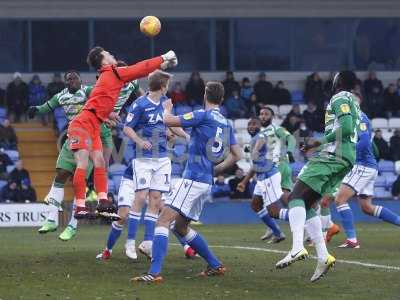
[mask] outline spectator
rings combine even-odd
[[[331,72],[328,79],[326,81],[323,86],[323,90],[325,101],[329,101],[333,94],[333,81],[335,73],[333,72]]]
[[[16,72],[13,76],[13,81],[8,84],[6,91],[6,100],[8,109],[10,114],[13,114],[14,122],[20,122],[22,115],[26,112],[28,105],[28,85],[23,81],[20,73]]]
[[[46,90],[44,86],[43,86],[39,76],[35,74],[32,78],[31,82],[29,84],[29,97],[28,102],[29,106],[38,106],[44,103],[46,98]]]
[[[231,96],[226,99],[225,99],[224,103],[223,107],[224,106],[227,112],[227,118],[231,119],[244,118],[247,110],[245,105],[239,95],[238,91],[234,90]]]
[[[397,94],[400,96],[400,78],[398,78],[396,85]]]
[[[62,79],[62,77],[60,73],[54,73],[52,81],[47,86],[47,90],[48,98],[50,98],[61,91],[65,88],[65,85]]]
[[[242,180],[244,176],[244,174],[243,169],[239,168],[235,171],[235,177],[229,180],[229,184],[231,192],[231,198],[234,199],[247,199],[251,197],[249,188],[249,184],[248,183],[245,189],[244,192],[240,192],[237,190],[237,186]]]
[[[395,85],[391,83],[385,90],[383,94],[384,107],[385,113],[387,118],[396,117],[400,116],[400,97],[397,92],[396,87]]]
[[[297,117],[298,119],[302,119],[302,114],[300,109],[300,105],[298,104],[294,104],[292,107],[291,111],[287,114],[289,115],[293,115]]]
[[[219,175],[216,180],[213,186],[211,191],[212,193],[212,197],[215,198],[229,197],[231,192],[230,186],[224,181],[224,177],[223,175]]]
[[[200,76],[199,72],[192,72],[191,76],[189,80],[186,85],[185,92],[186,90],[187,99],[188,101],[192,106],[197,104],[199,105],[203,105],[203,100],[205,88],[205,84],[203,80]]]
[[[390,145],[389,149],[390,153],[390,156],[393,161],[397,161],[400,160],[400,129],[396,129],[394,132],[393,136],[390,139]]]
[[[31,187],[29,179],[23,179],[21,183],[21,187],[19,191],[19,202],[29,203],[36,202],[37,200],[36,192],[32,186]]]
[[[5,90],[0,87],[0,107],[6,107],[6,101],[5,94]]]
[[[18,186],[16,182],[14,181],[9,181],[9,182],[7,185],[3,187],[1,191],[1,195],[0,199],[5,202],[7,203],[14,202],[18,202],[19,200],[19,195]]]
[[[251,85],[250,79],[248,77],[244,77],[242,80],[242,83],[240,91],[240,97],[246,105],[250,105],[251,101],[251,97],[253,93],[253,88]]]
[[[312,102],[308,102],[307,107],[307,108],[303,113],[303,118],[305,122],[306,126],[310,131],[317,132],[324,132],[324,117],[322,112],[317,108],[316,104]]]
[[[3,148],[7,150],[17,150],[17,143],[18,141],[17,136],[14,129],[11,125],[9,120],[7,119],[6,118],[0,126],[0,148]]]
[[[9,176],[7,172],[7,166],[9,166],[13,165],[13,163],[7,154],[0,150],[0,180],[7,180]]]
[[[259,75],[258,80],[255,84],[254,87],[254,92],[259,103],[265,104],[265,105],[270,103],[271,95],[272,97],[273,86],[271,82],[267,81],[267,77],[265,73],[262,71]]]
[[[181,103],[185,101],[186,100],[186,96],[183,90],[183,88],[181,82],[176,82],[174,85],[173,89],[170,94],[171,99],[174,104]]]
[[[285,119],[282,123],[281,126],[283,127],[292,134],[299,129],[300,125],[302,119],[300,119],[296,116],[292,114],[293,115],[288,114]]]
[[[307,128],[305,123],[304,120],[301,120],[299,124],[299,129],[298,136],[301,138],[305,138],[312,137],[314,133]]]
[[[253,93],[250,98],[250,102],[248,108],[248,112],[250,117],[258,116],[260,108],[259,104],[257,100],[257,97],[255,93]]]
[[[23,164],[22,160],[18,160],[16,164],[16,168],[10,173],[10,179],[15,182],[17,182],[18,186],[22,186],[21,185],[22,180],[26,179],[30,180],[29,172],[25,169],[23,168]]]
[[[394,182],[393,182],[391,190],[391,193],[395,200],[398,200],[400,195],[400,174]]]
[[[384,105],[383,98],[383,86],[381,81],[376,77],[376,73],[371,71],[368,75],[368,78],[364,81],[365,101],[364,107],[365,106],[367,110],[366,114],[367,113],[370,118],[379,117],[384,117],[383,109]]]
[[[379,152],[379,157],[382,159],[390,160],[390,154],[388,142],[383,139],[382,133],[383,132],[379,129],[375,131],[375,135],[374,136],[373,141],[377,147]]]
[[[241,93],[240,92],[240,87],[239,83],[235,80],[234,75],[235,74],[231,71],[227,71],[225,80],[222,83],[224,87],[225,93],[225,94],[224,98],[227,99],[231,97],[236,90],[237,94]]]
[[[272,92],[272,97],[271,103],[277,105],[287,104],[291,104],[292,99],[289,90],[286,89],[283,81],[278,81],[275,87]]]
[[[305,90],[304,95],[306,102],[307,103],[311,102],[315,103],[318,109],[323,109],[324,103],[324,99],[323,82],[318,73],[316,72],[313,73],[307,77]]]

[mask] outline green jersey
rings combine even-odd
[[[326,109],[325,118],[325,137],[335,132],[340,126],[339,119],[346,115],[351,115],[352,122],[352,129],[353,133],[349,136],[342,137],[339,130],[337,132],[335,141],[323,145],[321,151],[327,153],[333,154],[337,157],[341,157],[354,165],[356,155],[357,131],[360,121],[360,108],[356,96],[349,92],[341,91],[332,97]]]
[[[262,128],[260,132],[260,136],[265,138],[266,142],[267,150],[267,159],[277,163],[281,161],[286,161],[288,160],[286,152],[293,152],[295,145],[295,140],[293,136],[284,128],[280,126],[271,123],[268,127]],[[287,147],[286,151],[282,152],[286,146]]]
[[[92,86],[88,86],[82,85],[80,89],[73,94],[69,92],[68,88],[66,88],[60,92],[55,95],[45,103],[42,105],[37,107],[40,114],[48,113],[58,107],[61,107],[65,110],[66,118],[70,121],[81,111],[89,96],[93,88]]]
[[[115,112],[119,113],[123,106],[129,98],[131,94],[138,91],[139,87],[139,85],[137,79],[126,84],[121,90],[117,101],[114,108],[114,112]]]

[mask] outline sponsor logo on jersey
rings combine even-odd
[[[145,111],[151,111],[155,109],[155,107],[149,107],[151,108],[146,108]]]
[[[134,114],[132,113],[128,113],[126,120],[127,122],[131,122],[133,120],[134,116]]]
[[[194,118],[194,116],[193,112],[191,112],[184,114],[183,117],[184,120],[190,120]]]
[[[360,130],[364,131],[368,130],[367,129],[366,123],[360,123]]]
[[[346,103],[344,103],[340,105],[340,108],[341,112],[345,113],[349,113],[350,111],[350,106]]]

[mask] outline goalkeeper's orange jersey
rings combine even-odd
[[[142,61],[136,64],[125,67],[117,67],[109,65],[105,66],[100,69],[100,75],[92,91],[88,100],[82,110],[89,110],[93,112],[101,122],[107,119],[114,108],[122,87],[128,82],[145,76],[159,68],[163,60],[161,56],[150,59]]]

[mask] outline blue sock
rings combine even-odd
[[[345,231],[346,235],[348,239],[357,239],[354,224],[352,211],[349,205],[347,203],[337,207],[337,209],[340,215],[342,223],[342,225]]]
[[[165,257],[167,253],[168,245],[168,238],[169,232],[168,228],[162,227],[160,226],[155,228],[152,249],[152,256],[151,265],[149,270],[149,274],[156,275],[160,274],[161,272],[162,265]]]
[[[221,266],[222,264],[221,263],[212,252],[209,248],[207,243],[205,239],[199,234],[195,231],[189,227],[189,231],[185,238],[187,242],[201,257],[207,261],[208,265],[212,268],[216,268]]]
[[[111,228],[110,232],[108,236],[107,243],[107,248],[108,250],[112,250],[113,247],[117,241],[121,234],[123,229],[123,226],[119,225],[117,222],[113,222],[111,226]]]
[[[135,240],[138,227],[140,221],[141,213],[131,212],[129,212],[128,225],[128,233],[127,240]]]
[[[152,241],[154,236],[155,225],[157,220],[158,216],[157,214],[153,214],[146,212],[144,219],[144,224],[145,228],[144,235],[144,241]]]
[[[375,216],[386,222],[400,226],[400,216],[391,211],[391,210],[381,206],[375,206],[374,212],[374,216]]]
[[[260,218],[272,231],[274,235],[279,237],[282,233],[278,225],[275,220],[275,219],[269,216],[267,209],[263,208],[265,209],[263,209],[257,213]]]
[[[279,212],[279,219],[282,220],[289,222],[287,221],[289,221],[289,217],[288,210],[289,209],[281,208]]]

